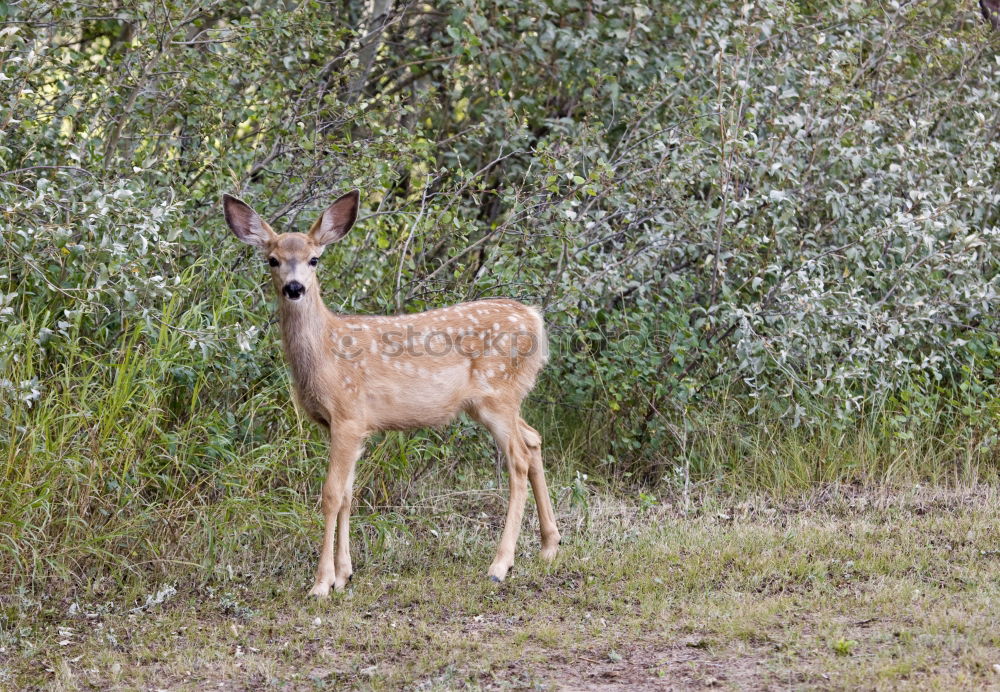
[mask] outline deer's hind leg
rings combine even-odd
[[[513,563],[517,541],[520,531],[526,499],[528,474],[530,465],[528,449],[520,432],[518,405],[491,399],[476,403],[471,409],[470,414],[488,428],[505,457],[509,476],[509,502],[504,528],[495,558],[488,571],[489,578],[498,582],[503,581]]]
[[[541,436],[536,430],[519,417],[519,430],[526,446],[528,454],[528,476],[535,499],[538,514],[541,542],[540,556],[547,561],[551,561],[556,555],[561,538],[555,521],[555,517],[545,478],[541,450]]]

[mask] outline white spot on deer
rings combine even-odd
[[[495,331],[499,331],[500,329],[500,324],[498,323],[494,323],[493,326],[493,330]]]
[[[508,315],[507,320],[515,324],[518,320],[516,316],[514,315]]]

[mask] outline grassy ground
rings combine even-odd
[[[639,504],[591,497],[587,507],[559,503],[565,548],[553,565],[538,564],[534,521],[528,520],[513,574],[502,586],[485,579],[504,499],[493,491],[426,495],[401,517],[406,530],[388,531],[379,549],[356,550],[355,577],[350,591],[319,603],[305,598],[313,566],[313,555],[247,554],[244,562],[219,566],[210,579],[189,578],[127,594],[106,580],[76,587],[75,595],[44,598],[24,592],[4,596],[0,651],[0,687],[48,687],[68,689],[368,689],[536,688],[545,689],[735,688],[894,688],[949,689],[1000,687],[1000,497],[992,490],[945,491],[914,488],[889,492],[834,488],[775,505],[767,500],[695,501],[688,512],[649,501]]]

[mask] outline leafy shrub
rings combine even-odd
[[[104,520],[122,532],[129,503],[190,502],[189,509],[236,506],[254,492],[266,502],[306,503],[320,470],[306,460],[321,449],[290,410],[264,270],[224,229],[218,203],[222,191],[241,195],[284,230],[302,230],[328,201],[347,187],[362,187],[366,219],[324,258],[325,297],[332,309],[378,312],[413,310],[491,295],[509,295],[544,306],[555,354],[532,403],[553,449],[577,450],[570,472],[617,473],[652,482],[676,479],[679,467],[714,476],[740,462],[748,425],[824,438],[869,430],[904,446],[922,435],[981,460],[996,460],[998,440],[998,310],[1000,65],[995,34],[961,3],[686,3],[674,6],[547,0],[421,4],[384,0],[368,3],[216,2],[202,6],[174,2],[97,6],[55,1],[3,5],[11,20],[1,31],[5,138],[0,143],[0,390],[6,463],[1,499],[18,557],[26,544]],[[717,429],[732,431],[724,468],[697,457],[718,446]],[[65,500],[40,500],[39,486]]]

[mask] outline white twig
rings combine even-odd
[[[409,233],[401,251],[397,270],[395,292],[395,301],[397,311],[402,309],[401,290],[401,277],[406,255],[417,227],[424,215],[426,207],[427,196],[431,186],[436,180],[436,178],[431,180],[426,184],[423,192],[420,210],[412,225]]]

